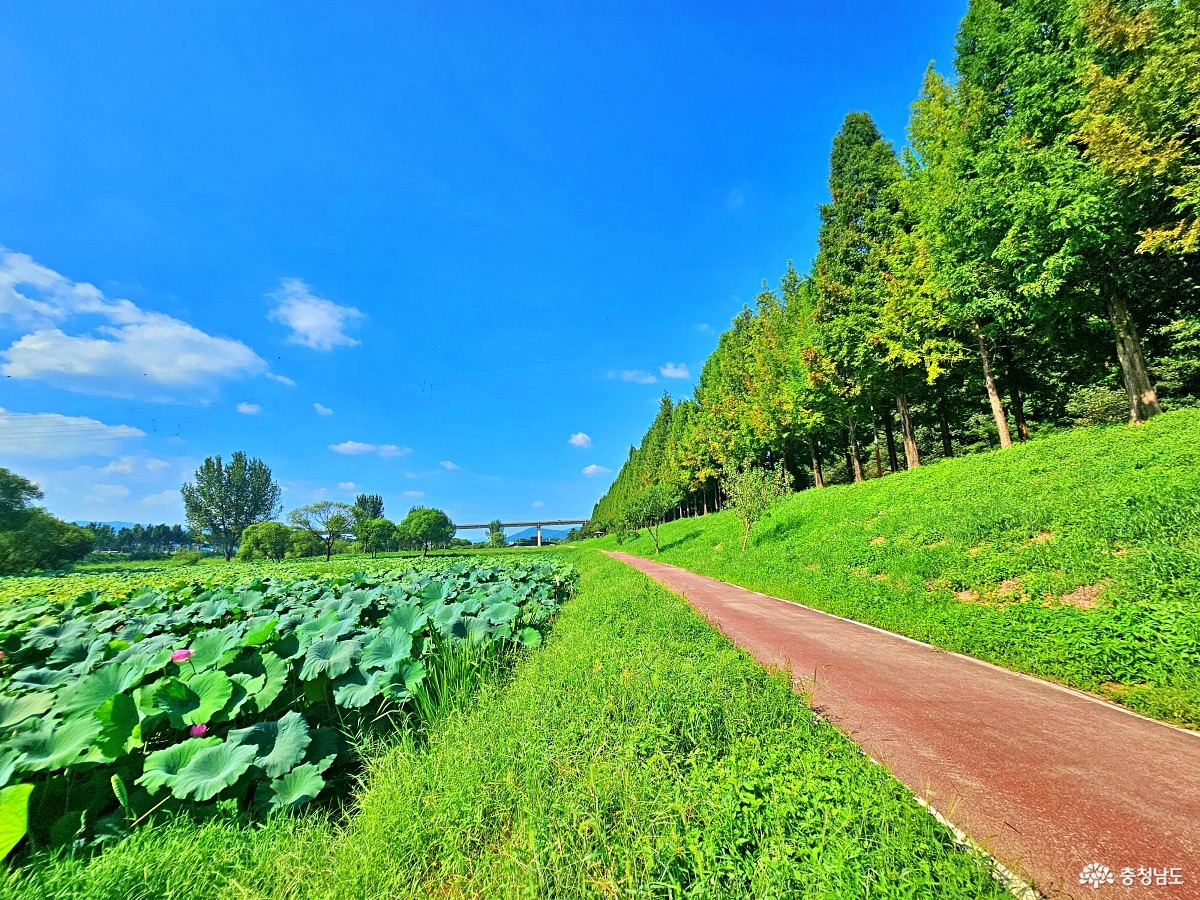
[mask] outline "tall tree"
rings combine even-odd
[[[446,513],[438,509],[414,506],[399,525],[397,529],[421,547],[425,557],[433,546],[448,544],[454,534],[454,524]]]
[[[288,513],[289,522],[296,528],[305,530],[320,539],[324,548],[327,562],[331,557],[334,544],[351,532],[353,524],[352,508],[349,504],[325,500],[313,503],[293,510]]]
[[[231,455],[228,465],[224,464],[221,456],[208,457],[195,473],[195,482],[184,484],[181,489],[187,520],[190,528],[223,553],[226,560],[230,559],[244,529],[249,525],[270,520],[280,511],[280,486],[273,481],[271,471],[261,459],[247,457],[243,451],[237,451]]]
[[[500,519],[494,519],[489,523],[486,536],[488,545],[494,548],[503,548],[506,544],[506,538]]]
[[[0,468],[0,530],[18,527],[28,516],[30,501],[42,499],[43,494],[38,485],[19,475],[5,468]]]
[[[361,493],[356,496],[353,506],[356,516],[368,519],[384,518],[384,504],[382,496],[378,494],[371,494]]]

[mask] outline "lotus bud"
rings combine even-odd
[[[177,663],[181,663],[189,660],[194,654],[194,650],[188,649],[182,649],[173,652],[170,657],[171,661]]]
[[[202,737],[207,731],[207,725],[203,724],[196,724],[191,726],[189,732],[192,737]]]

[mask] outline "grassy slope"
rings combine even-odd
[[[343,829],[318,816],[273,823],[255,833],[229,824],[183,825],[147,830],[88,863],[44,861],[0,888],[12,897],[165,898],[200,896],[382,897],[775,896],[826,898],[1007,896],[975,858],[955,848],[948,834],[896,782],[798,701],[782,676],[769,675],[701,621],[682,601],[627,567],[591,553],[576,553],[582,577],[579,595],[564,608],[546,645],[521,664],[510,684],[488,686],[476,703],[442,720],[425,750],[404,746],[380,756],[371,769],[357,814]]]
[[[748,552],[739,552],[742,524],[728,513],[670,523],[661,529],[663,561],[1117,699],[1148,715],[1200,727],[1200,408],[1163,415],[1138,428],[1111,426],[1062,433],[1005,451],[955,459],[859,485],[801,492],[754,528]],[[653,557],[650,538],[644,533],[619,549]],[[608,537],[588,545],[617,549],[615,538]]]

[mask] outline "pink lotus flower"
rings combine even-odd
[[[182,649],[173,652],[170,657],[171,661],[177,663],[181,663],[190,659],[194,654],[194,650],[188,649]]]
[[[207,725],[203,724],[195,724],[197,725],[192,725],[189,731],[192,737],[202,737],[207,731]]]

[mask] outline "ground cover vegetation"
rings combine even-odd
[[[789,266],[778,286],[739,313],[704,366],[692,398],[665,399],[657,416],[593,511],[589,532],[615,529],[650,486],[668,485],[679,495],[672,519],[722,507],[721,477],[743,466],[782,466],[795,489],[876,477],[961,453],[1021,443],[1037,430],[1108,421],[1144,422],[1166,407],[1191,406],[1200,395],[1200,179],[1200,2],[1196,0],[972,0],[959,30],[953,80],[930,68],[910,117],[907,145],[897,154],[865,112],[850,112],[832,144],[828,202],[820,208],[819,250],[808,273]]]
[[[749,547],[742,553],[743,521],[730,511],[663,525],[660,557],[648,535],[625,541],[620,548],[1033,674],[1107,696],[1147,715],[1200,728],[1200,511],[1200,409],[1167,412],[1135,430],[1116,424],[1043,436],[1006,452],[951,459],[896,477],[799,493],[780,504],[752,531]],[[618,548],[615,535],[584,545]]]
[[[349,573],[239,578],[226,567],[215,580],[157,588],[130,576],[113,577],[107,590],[54,599],[33,592],[7,601],[0,617],[0,824],[0,853],[8,854],[23,837],[29,850],[75,846],[117,839],[152,815],[220,806],[261,814],[297,807],[317,798],[356,765],[345,737],[408,724],[451,659],[463,653],[496,654],[541,644],[541,629],[565,597],[573,579],[568,569],[548,563],[491,565],[439,560],[412,567]]]
[[[577,592],[557,616],[545,645],[520,662],[510,677],[497,673],[467,702],[448,707],[420,743],[406,740],[372,758],[348,818],[321,812],[274,816],[253,830],[232,817],[199,822],[183,819],[135,834],[97,856],[62,856],[10,873],[0,892],[11,898],[171,898],[189,896],[297,897],[551,897],[638,896],[775,897],[1005,897],[982,859],[956,847],[952,838],[897,782],[803,704],[784,675],[768,673],[712,629],[681,600],[629,567],[585,550],[567,555],[580,572]]]

